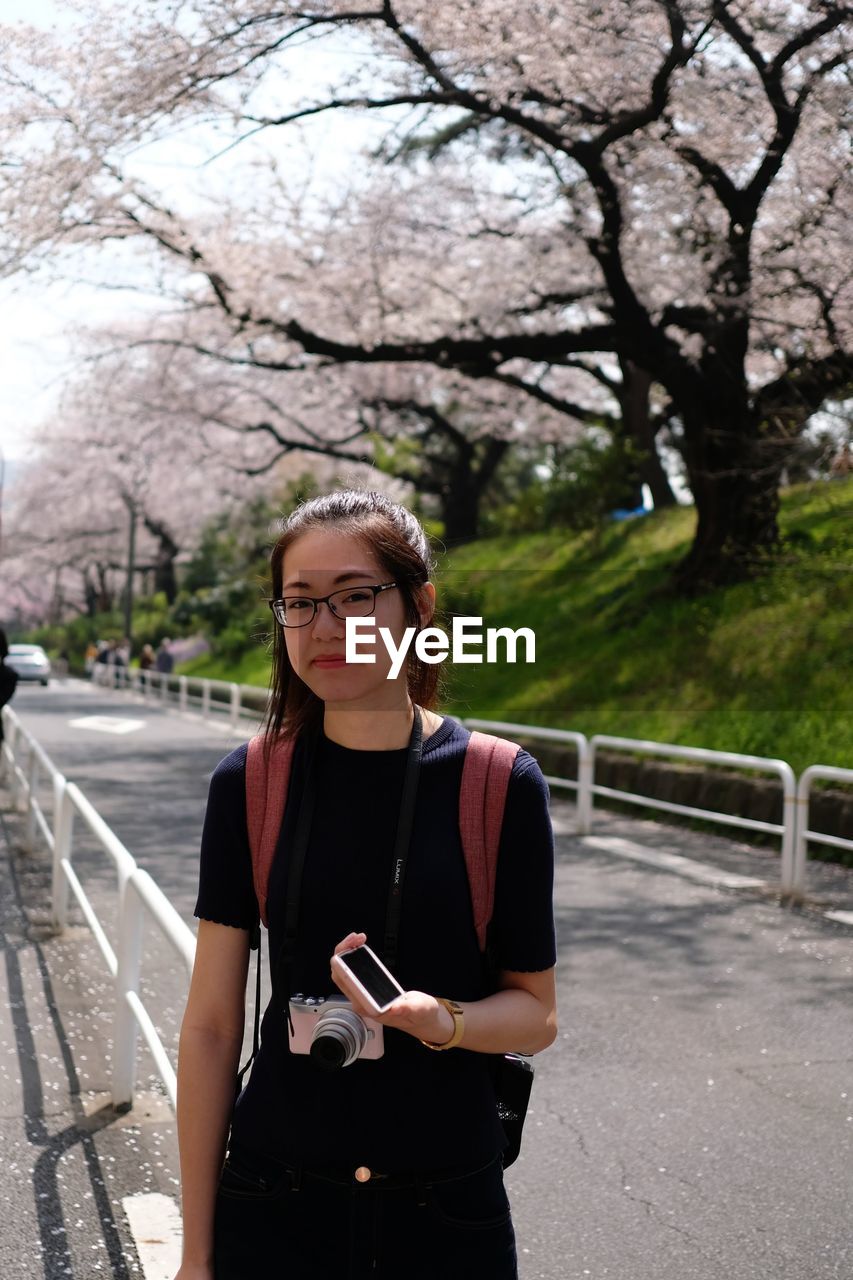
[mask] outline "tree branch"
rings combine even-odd
[[[666,4],[670,33],[670,47],[652,81],[649,99],[645,105],[634,110],[619,113],[613,121],[599,133],[590,145],[600,154],[613,143],[645,127],[662,116],[668,101],[670,80],[674,71],[688,62],[696,45],[708,29],[707,25],[691,45],[685,45],[686,23],[677,6],[673,4]]]
[[[835,393],[850,394],[853,390],[853,357],[840,351],[816,360],[805,358],[791,363],[782,375],[761,389],[755,400],[755,413],[759,422],[792,419],[798,423],[803,422],[820,408],[826,398]]]
[[[507,374],[493,374],[495,380],[519,390],[561,413],[574,418],[585,425],[615,425],[616,420],[603,410],[595,411],[555,395],[539,385],[530,383],[518,376]]]
[[[373,408],[384,408],[390,411],[404,415],[412,414],[430,423],[431,431],[425,434],[439,433],[448,437],[459,451],[471,453],[471,443],[462,431],[458,428],[432,404],[419,402],[413,398],[396,399],[389,397],[372,397],[364,403]]]

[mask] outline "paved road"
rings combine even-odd
[[[558,922],[561,1037],[539,1061],[523,1156],[508,1174],[519,1236],[522,1280],[582,1280],[583,1276],[641,1280],[848,1280],[853,1268],[849,1199],[853,1176],[853,931],[806,914],[789,913],[761,895],[726,892],[627,860],[569,835],[559,835],[555,898]],[[4,889],[8,983],[19,991],[13,1024],[3,1038],[2,1134],[17,1166],[7,1195],[14,1207],[0,1238],[0,1275],[132,1275],[133,1251],[118,1200],[146,1189],[177,1193],[174,1129],[143,1056],[141,1108],[119,1122],[105,1107],[111,994],[94,949],[83,929],[53,940],[46,933],[47,858],[12,857]],[[189,920],[195,894],[195,859],[208,774],[230,745],[223,734],[175,715],[60,686],[22,690],[15,707],[60,767],[84,789]],[[146,958],[147,990],[163,1026],[176,1028],[185,986],[163,948],[153,945]],[[727,843],[611,818],[599,830],[654,847],[662,842],[713,862]],[[68,728],[68,720],[98,713],[145,719],[140,732],[117,738]],[[93,857],[86,870],[105,911],[111,879]],[[731,845],[741,870],[749,871],[749,851]],[[555,805],[564,832],[569,808]],[[767,868],[767,854],[756,854],[753,868]],[[16,840],[20,824],[7,821],[9,838]]]

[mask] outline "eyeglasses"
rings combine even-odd
[[[274,599],[268,602],[277,622],[287,628],[306,626],[313,621],[320,603],[326,603],[334,616],[340,619],[369,616],[374,613],[377,595],[381,592],[397,586],[396,581],[382,584],[368,584],[340,589],[325,597],[317,598],[305,596]]]

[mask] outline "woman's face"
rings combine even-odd
[[[407,693],[405,663],[394,681],[387,678],[392,659],[379,635],[379,627],[388,628],[398,647],[407,624],[401,590],[393,588],[377,593],[374,613],[375,627],[361,631],[364,636],[375,634],[374,644],[360,643],[360,653],[375,655],[376,662],[348,664],[344,660],[346,621],[333,615],[326,602],[318,605],[312,621],[304,626],[283,628],[289,659],[294,670],[315,695],[329,705],[339,704],[362,709],[380,709],[405,705]],[[292,542],[284,554],[282,596],[323,597],[343,588],[393,581],[367,542],[334,529],[307,531]],[[422,622],[429,618],[435,588],[428,582],[422,589]],[[334,666],[329,660],[336,657],[340,660]]]

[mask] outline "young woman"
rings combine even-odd
[[[434,711],[439,668],[411,654],[395,680],[385,645],[375,645],[375,663],[344,662],[346,616],[371,616],[400,643],[406,626],[429,626],[435,607],[431,552],[424,530],[410,512],[376,493],[346,489],[302,504],[285,522],[272,556],[275,635],[273,695],[266,733],[295,739],[287,799],[267,900],[273,996],[263,1017],[261,1046],[246,1087],[233,1107],[250,947],[259,916],[247,835],[244,744],[223,760],[213,775],[202,840],[196,961],[181,1034],[178,1074],[178,1117],[184,1224],[183,1262],[175,1280],[471,1280],[511,1280],[517,1275],[514,1232],[502,1176],[503,1131],[497,1115],[489,1054],[539,1052],[556,1037],[553,854],[547,787],[534,757],[521,750],[512,768],[502,826],[490,943],[498,973],[490,978],[479,951],[459,830],[459,789],[468,733],[458,721]],[[394,974],[405,991],[381,1017],[385,1052],[330,1072],[289,1046],[289,999],[346,995],[357,1013],[370,1014],[352,984],[332,970],[332,956],[367,942],[382,955],[403,780],[419,722],[422,752],[407,858]],[[289,855],[298,837],[305,849],[295,956],[281,971]]]

